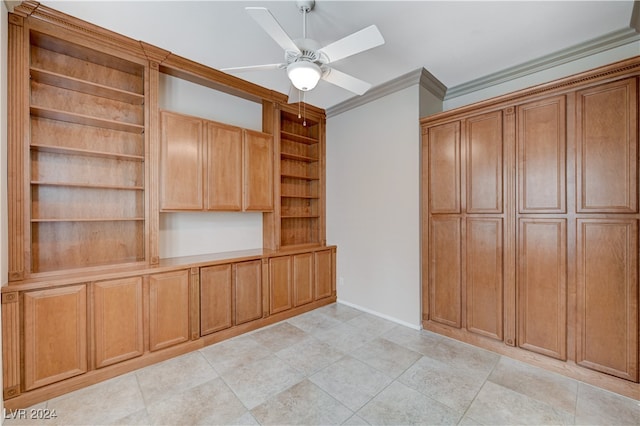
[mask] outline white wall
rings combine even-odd
[[[165,258],[263,247],[262,213],[230,212],[183,212],[179,213],[160,213],[159,256]],[[262,105],[166,75],[161,73],[159,101],[160,108],[260,131],[262,130]]]
[[[420,324],[420,287],[419,178],[419,91],[416,85],[327,119],[327,243],[338,245],[337,268],[338,285],[337,292],[339,300],[417,328]]]

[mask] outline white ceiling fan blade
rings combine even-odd
[[[265,31],[269,35],[285,50],[291,50],[300,53],[300,50],[289,36],[280,25],[268,9],[261,7],[246,7],[245,9],[253,18]]]
[[[371,86],[371,84],[335,69],[329,68],[322,77],[322,79],[330,83],[350,91],[358,95],[363,95]]]
[[[357,32],[345,37],[322,48],[319,51],[328,57],[328,63],[337,61],[344,58],[364,51],[376,47],[385,43],[383,36],[374,24]]]
[[[269,64],[249,66],[235,67],[223,68],[219,70],[226,72],[235,72],[258,71],[269,70],[280,69],[284,69],[287,65],[283,63],[276,64]]]

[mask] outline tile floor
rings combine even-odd
[[[244,425],[271,424],[329,425],[424,424],[478,425],[521,424],[640,425],[640,402],[431,333],[414,330],[340,304],[333,304],[276,324],[51,400],[32,408],[55,410],[55,421],[5,419],[4,424],[125,425],[159,424],[166,425],[226,424]]]

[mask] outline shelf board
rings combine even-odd
[[[297,154],[293,154],[284,152],[281,152],[281,157],[282,159],[286,159],[300,161],[308,163],[317,162],[319,161],[319,159],[314,157],[305,156]]]
[[[30,68],[30,74],[32,79],[40,83],[75,91],[87,94],[110,99],[124,102],[135,105],[144,105],[144,95],[119,89],[64,75],[37,68]]]
[[[281,194],[281,198],[288,198],[305,199],[309,199],[311,200],[317,199],[321,198],[317,196],[297,195],[293,195]]]
[[[139,191],[144,190],[144,186],[136,186],[114,185],[83,183],[61,182],[32,181],[31,182],[32,185],[46,186],[69,187],[81,188],[96,189],[105,189],[128,190],[134,190]]]
[[[45,219],[31,219],[31,223],[46,223],[69,222],[104,222],[127,221],[144,221],[144,218],[140,217],[133,218],[67,218]]]
[[[319,218],[319,215],[303,214],[298,214],[296,215],[281,215],[281,219],[315,219]]]
[[[304,180],[308,180],[310,181],[315,180],[319,180],[319,178],[317,177],[313,177],[302,175],[291,174],[285,173],[281,173],[281,177],[284,178],[291,178]]]
[[[319,141],[318,139],[305,136],[285,131],[280,131],[281,139],[284,139],[302,143],[309,145],[317,144]]]
[[[44,118],[77,124],[128,132],[131,133],[144,133],[144,125],[135,124],[101,118],[42,107],[35,106],[31,106],[30,111],[31,115]]]
[[[31,148],[36,151],[56,153],[64,154],[79,155],[99,157],[121,159],[135,161],[144,161],[144,156],[127,154],[115,153],[75,148],[35,144],[31,144]]]

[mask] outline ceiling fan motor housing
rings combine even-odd
[[[315,1],[313,0],[309,0],[311,1],[296,1],[296,4],[298,8],[301,12],[307,12],[312,11],[315,5]]]

